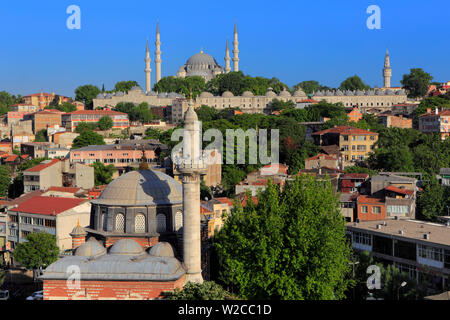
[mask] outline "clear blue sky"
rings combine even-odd
[[[442,82],[450,79],[450,44],[448,37],[450,14],[450,1],[386,0],[325,0],[303,1],[230,0],[226,1],[136,0],[121,1],[85,0],[55,0],[0,1],[0,90],[23,95],[45,91],[74,96],[74,89],[81,84],[93,84],[110,90],[118,80],[135,80],[144,87],[145,43],[148,36],[151,45],[152,83],[154,82],[154,47],[156,20],[159,19],[162,45],[162,76],[175,75],[179,67],[202,47],[205,52],[214,56],[220,65],[224,65],[225,44],[227,37],[232,41],[234,21],[238,23],[240,58],[240,70],[252,76],[276,77],[290,86],[305,80],[316,80],[325,85],[336,87],[347,77],[357,74],[370,86],[382,86],[382,72],[385,50],[389,49],[393,71],[392,86],[398,86],[403,74],[408,73],[410,68],[420,67],[434,76],[434,80]],[[81,9],[81,30],[66,29],[66,7],[76,3]],[[367,7],[374,4],[381,8],[381,30],[370,30],[366,27]]]

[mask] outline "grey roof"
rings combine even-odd
[[[91,237],[89,240],[78,247],[75,252],[75,256],[92,257],[98,256],[102,255],[106,253],[106,248],[101,245],[96,239]]]
[[[224,93],[223,91],[222,97],[234,97],[234,94],[233,93],[229,91],[225,91]]]
[[[141,171],[132,171],[122,175],[109,184],[102,193],[99,198],[91,201],[93,204],[114,205],[128,205],[132,206],[141,205],[182,204],[182,188],[181,184],[171,177],[161,172],[152,170],[143,170]]]
[[[109,249],[109,254],[128,255],[139,255],[143,253],[144,253],[144,251],[140,245],[135,241],[131,239],[122,239],[118,241]]]
[[[142,91],[141,87],[139,86],[135,86],[131,88],[130,91]]]
[[[188,59],[186,65],[207,65],[216,66],[218,65],[215,59],[210,55],[206,53],[199,53],[195,54]]]
[[[67,256],[60,259],[47,267],[40,279],[68,279],[71,274],[71,266],[78,266],[80,270],[80,280],[110,280],[149,281],[170,281],[177,280],[187,272],[178,259],[172,256],[155,256],[144,252],[136,255],[132,255],[114,254],[110,252],[97,257],[75,256]]]
[[[371,180],[374,182],[387,182],[396,183],[396,182],[400,183],[404,182],[409,183],[413,183],[417,180],[414,178],[407,177],[401,176],[399,176],[391,174],[382,174],[382,173],[372,177]]]
[[[169,243],[165,242],[158,242],[153,246],[149,252],[150,255],[158,257],[174,257],[174,252],[173,248]]]

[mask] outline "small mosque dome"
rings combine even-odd
[[[272,88],[268,88],[268,90],[265,95],[267,97],[275,97],[277,96],[275,92],[274,92]]]
[[[160,257],[174,257],[174,251],[172,246],[167,242],[158,242],[150,249],[149,253],[151,256]]]
[[[388,95],[392,95],[395,93],[391,90],[389,89],[385,91],[385,94]]]
[[[234,97],[234,94],[233,93],[229,91],[225,91],[224,93],[223,91],[222,97],[227,97],[225,98]]]
[[[160,93],[156,96],[159,98],[166,98],[167,97],[167,93],[163,92],[161,93]]]
[[[144,251],[142,247],[135,240],[131,239],[122,239],[118,241],[109,249],[109,254],[126,255],[138,255],[143,253]]]
[[[78,247],[75,252],[75,256],[79,256],[94,257],[106,254],[106,248],[101,245],[95,238],[91,237],[89,240]]]
[[[243,92],[242,96],[245,97],[252,97],[255,95],[253,93],[249,91],[244,91],[246,92]]]
[[[87,233],[83,227],[82,227],[78,224],[77,226],[73,228],[72,232],[69,234],[72,236],[83,236],[87,235]]]
[[[118,96],[124,96],[124,93],[120,91],[118,91],[118,93],[117,91],[115,95]]]
[[[404,89],[401,89],[397,91],[396,94],[397,95],[405,95],[406,94]]]
[[[158,95],[155,91],[151,91],[146,94],[148,96],[157,96]]]
[[[105,98],[108,99],[112,98],[112,94],[107,94],[106,93]]]
[[[360,90],[357,90],[356,92],[356,96],[363,96],[364,94],[365,93]]]
[[[173,92],[171,92],[166,96],[169,98],[176,98],[177,97],[177,93]]]
[[[131,88],[130,91],[142,91],[142,90],[139,86],[135,86]]]
[[[296,97],[305,97],[306,95],[305,93],[301,88],[300,86],[294,93],[293,96]]]
[[[286,89],[285,87],[283,90],[283,91],[280,92],[279,96],[282,97],[291,97],[291,95]]]
[[[202,98],[209,98],[214,97],[212,96],[214,95],[209,92],[204,91],[204,92],[201,93],[199,97]]]
[[[336,96],[343,96],[344,94],[339,88],[336,92]]]
[[[97,99],[103,99],[104,98],[104,94],[102,93],[101,93],[97,95],[96,98]]]
[[[325,96],[333,96],[334,94],[332,91],[328,90],[325,92]]]
[[[381,90],[376,90],[375,93],[375,95],[383,95],[383,91]]]
[[[320,90],[316,92],[315,95],[316,96],[324,96],[324,92]]]
[[[368,90],[367,92],[366,90],[366,95],[375,95],[375,94],[374,90]]]

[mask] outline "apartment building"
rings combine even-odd
[[[71,102],[71,98],[60,95],[57,95],[53,92],[49,94],[50,93],[46,93],[42,92],[40,93],[32,94],[22,97],[23,103],[26,104],[31,105],[38,106],[40,110],[44,109],[44,108],[49,106],[51,102],[55,99],[56,96],[58,96],[58,105],[64,102]]]
[[[62,126],[66,128],[66,130],[73,132],[80,123],[89,123],[94,124],[98,122],[101,118],[105,116],[110,117],[113,122],[112,129],[124,129],[129,127],[129,121],[127,113],[118,112],[110,110],[78,110],[68,113],[64,114],[62,117]]]
[[[23,175],[24,191],[26,193],[38,190],[45,190],[51,187],[79,187],[85,189],[91,189],[94,185],[94,170],[92,167],[78,163],[72,164],[68,161],[62,161],[58,159],[44,161],[37,165],[24,171]]]
[[[364,221],[357,223],[347,223],[347,233],[352,243],[352,247],[356,250],[370,252],[372,256],[381,261],[386,263],[393,264],[403,272],[408,273],[411,278],[415,279],[420,283],[423,279],[425,274],[431,275],[438,290],[442,290],[449,286],[450,266],[450,226],[432,223],[428,223],[416,220],[402,220],[390,219],[382,223],[378,221]]]
[[[397,115],[391,114],[393,113],[388,111],[382,113],[378,115],[378,117],[381,123],[386,127],[390,128],[394,127],[399,128],[412,128],[412,119],[403,117],[403,115],[395,116]]]
[[[431,111],[431,108],[427,108],[427,113],[419,117],[419,130],[424,133],[439,133],[443,141],[450,136],[450,109],[440,111],[436,108],[434,112]]]
[[[50,110],[45,110],[37,112],[23,115],[24,120],[32,120],[32,129],[34,134],[42,130],[45,130],[50,127],[57,126],[61,126],[61,118],[62,112],[54,109]]]
[[[72,247],[72,240],[70,233],[79,221],[80,225],[84,226],[89,225],[91,205],[88,199],[83,199],[47,196],[34,196],[15,207],[8,210],[8,231],[9,229],[8,239],[9,247],[13,250],[17,245],[17,243],[24,242],[27,235],[33,232],[46,232],[55,236],[58,247],[63,251]]]
[[[337,145],[339,149],[342,166],[342,168],[353,165],[358,161],[361,161],[368,157],[369,153],[373,151],[378,138],[378,133],[376,133],[361,129],[348,126],[338,126],[332,128],[316,132],[312,134],[315,144],[321,146],[326,146]]]

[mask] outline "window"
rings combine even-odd
[[[348,135],[343,135],[343,141],[348,141]]]
[[[355,149],[355,145],[352,145],[352,149],[354,152]]]
[[[161,214],[161,213],[156,215],[157,229],[157,233],[164,232],[166,231],[166,218],[165,214]]]
[[[368,207],[366,206],[361,206],[361,213],[368,213]]]
[[[101,218],[101,222],[100,220],[101,225],[101,229],[104,231],[107,231],[107,214],[106,209],[102,209]]]
[[[358,145],[357,148],[358,151],[366,151],[366,146],[364,145]]]
[[[56,227],[56,223],[55,220],[53,220],[45,219],[44,222],[45,227],[54,228]]]
[[[348,145],[343,145],[343,149],[344,151],[348,151]]]
[[[387,208],[387,212],[391,214],[406,214],[409,212],[408,207],[409,206],[392,205],[388,205]]]
[[[22,216],[21,219],[21,223],[26,224],[31,224],[32,222],[32,218],[30,217]]]
[[[124,214],[120,213],[118,213],[115,218],[115,230],[116,232],[120,232],[124,233],[125,231],[125,221]]]
[[[380,214],[381,212],[381,207],[377,206],[373,206],[372,209],[372,213],[376,214]]]
[[[33,218],[33,224],[36,225],[43,226],[44,222],[42,218]]]
[[[146,225],[145,216],[142,214],[137,214],[135,217],[135,232],[138,233],[145,233],[146,231]]]
[[[372,244],[372,242],[371,235],[364,233],[358,232],[354,232],[353,235],[353,242],[365,245],[371,246]]]
[[[22,233],[21,238],[25,239],[31,232],[29,231],[23,231],[22,230],[21,235]]]
[[[17,236],[18,234],[18,230],[16,229],[9,229],[9,235],[12,236]]]
[[[442,262],[443,260],[443,254],[442,249],[424,245],[419,244],[418,247],[418,253],[419,257],[423,258]]]
[[[178,231],[183,225],[183,217],[182,212],[178,211],[177,211],[175,215],[175,231]]]

